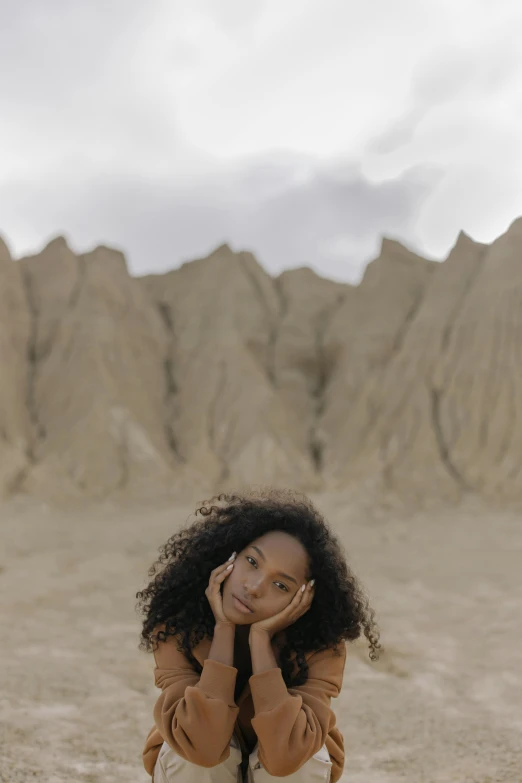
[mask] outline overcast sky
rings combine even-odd
[[[270,273],[307,264],[325,276],[357,283],[367,262],[377,254],[381,235],[394,236],[430,258],[444,258],[461,228],[479,241],[493,241],[522,211],[522,3],[516,0],[182,0],[19,0],[15,3],[0,0],[0,230],[15,256],[40,249],[53,235],[65,234],[74,250],[81,251],[101,242],[124,249],[132,274],[169,269],[227,242],[236,250],[251,249]]]

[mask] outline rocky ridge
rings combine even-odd
[[[430,496],[455,500],[468,493],[496,499],[517,500],[522,496],[522,388],[522,218],[490,245],[479,244],[462,233],[444,263],[426,261],[396,241],[383,239],[380,255],[368,266],[361,284],[355,287],[323,279],[308,268],[289,270],[272,279],[249,252],[234,253],[227,245],[163,275],[131,278],[122,253],[104,247],[76,256],[62,237],[55,238],[40,254],[14,261],[0,240],[0,482],[3,496],[19,493],[59,498],[178,495],[189,492],[207,493],[253,483],[294,486],[308,491],[342,489],[397,496],[415,504]]]

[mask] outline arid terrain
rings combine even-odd
[[[425,504],[428,499],[455,501],[469,492],[503,503],[522,500],[522,311],[520,306],[522,217],[491,245],[478,244],[462,233],[444,263],[426,261],[395,241],[383,239],[380,255],[369,264],[359,287],[328,281],[306,268],[290,270],[272,278],[249,252],[234,253],[226,244],[208,256],[161,275],[131,278],[121,252],[103,247],[75,256],[63,238],[54,239],[39,255],[14,261],[0,240],[0,493],[7,497],[20,492],[49,500],[168,495],[173,499],[244,483],[274,483],[318,491],[361,490],[398,496],[407,506]]]
[[[366,584],[379,617],[385,652],[378,663],[370,663],[364,642],[350,647],[343,691],[335,706],[346,743],[345,783],[518,783],[522,778],[522,579],[522,529],[518,514],[480,510],[472,503],[451,513],[419,513],[409,518],[372,518],[355,512],[347,495],[315,496],[341,535],[351,563]],[[62,512],[17,499],[1,511],[1,631],[0,706],[2,726],[0,780],[15,783],[30,781],[100,783],[151,781],[141,766],[140,750],[151,724],[155,695],[151,656],[138,650],[139,619],[134,610],[134,594],[143,584],[158,547],[189,516],[190,506],[153,509],[146,503],[126,510],[106,504],[93,510]]]
[[[249,252],[235,253],[227,246],[165,274],[133,279],[120,252],[103,247],[75,256],[64,238],[56,238],[37,256],[15,260],[0,240],[0,487],[1,715],[0,780],[10,782],[147,783],[140,756],[156,697],[150,656],[138,650],[140,623],[133,606],[160,545],[190,516],[198,501],[219,491],[257,483],[302,489],[316,500],[345,544],[348,558],[368,589],[380,623],[385,651],[378,663],[370,663],[364,641],[351,646],[342,695],[335,706],[346,743],[345,783],[522,783],[522,343],[522,222],[521,218],[489,246],[461,234],[445,263],[427,261],[389,238],[357,287],[326,280],[305,267],[271,277]]]

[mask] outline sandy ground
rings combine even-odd
[[[385,516],[376,521],[349,511],[345,498],[338,496],[318,500],[342,536],[353,565],[368,587],[379,615],[386,652],[378,664],[369,663],[364,645],[351,646],[342,696],[334,703],[346,742],[345,783],[517,783],[522,780],[522,530],[519,515],[472,509],[418,516],[401,520]],[[160,510],[107,508],[61,513],[22,500],[0,508],[1,661],[0,678],[1,752],[0,779],[11,783],[27,781],[105,783],[150,782],[141,765],[141,748],[152,721],[152,709],[157,692],[153,684],[151,656],[137,650],[140,621],[134,610],[135,593],[145,583],[147,570],[159,546],[190,513],[190,507]]]

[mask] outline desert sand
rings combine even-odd
[[[387,512],[381,519],[354,512],[347,496],[314,496],[341,535],[351,564],[366,584],[378,614],[385,651],[377,664],[370,661],[364,644],[350,645],[343,690],[334,705],[346,744],[345,783],[516,783],[522,779],[522,579],[522,531],[519,515],[477,508],[473,503],[454,511],[397,518]],[[149,503],[124,509],[108,505],[64,513],[20,498],[4,506],[1,515],[1,684],[2,754],[0,780],[18,783],[29,781],[103,783],[151,781],[141,766],[140,750],[152,722],[152,709],[156,696],[151,655],[137,650],[140,624],[134,609],[134,594],[144,583],[158,546],[189,517],[191,506],[151,509]]]
[[[60,236],[35,256],[16,260],[0,240],[0,423],[1,781],[147,782],[140,756],[156,697],[151,656],[138,650],[140,621],[133,608],[159,546],[186,520],[198,501],[220,491],[252,484],[286,485],[310,493],[338,531],[353,567],[368,589],[379,620],[385,650],[379,663],[370,663],[364,641],[351,646],[343,691],[335,706],[346,741],[345,783],[520,783],[522,779],[522,311],[520,307],[522,218],[489,246],[461,234],[445,262],[427,261],[389,238],[357,287],[327,280],[304,267],[271,278],[250,252],[234,252],[226,245],[167,274],[132,278],[122,252],[102,246],[77,256]]]

